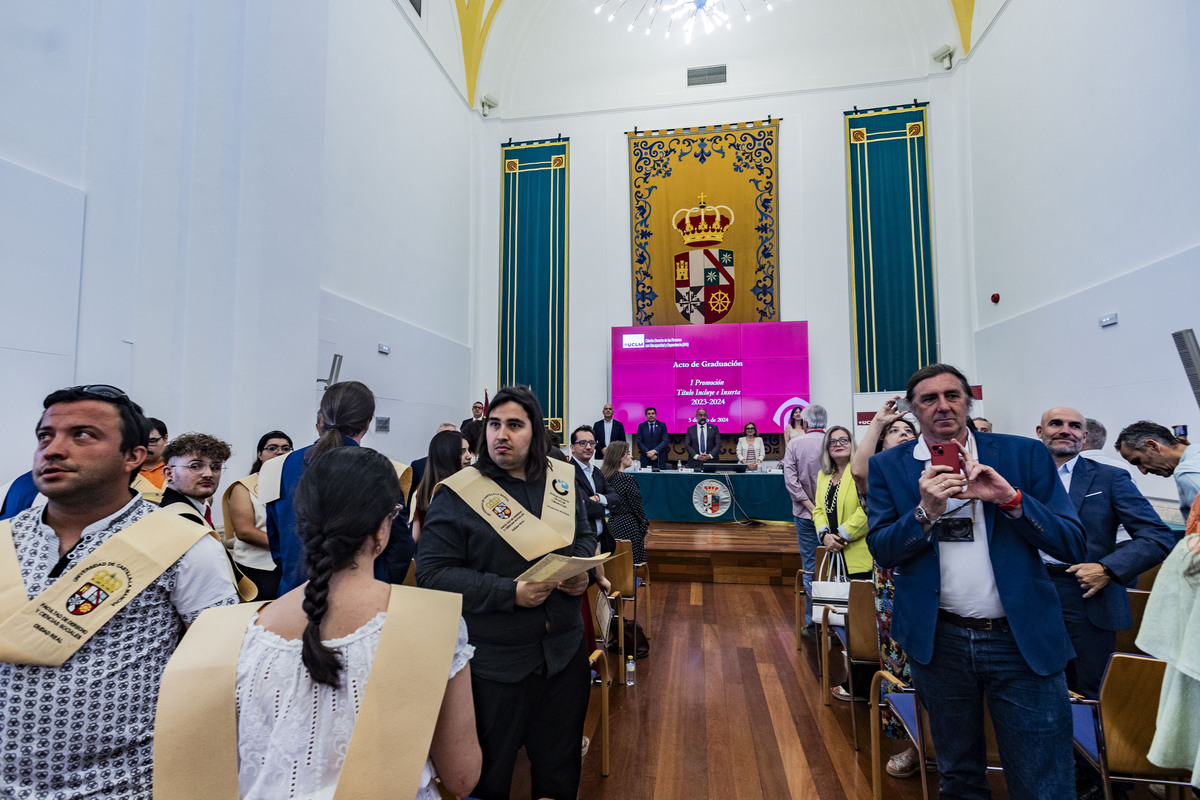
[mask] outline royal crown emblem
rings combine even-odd
[[[501,520],[507,520],[512,516],[512,512],[501,496],[493,494],[486,497],[483,502],[484,508],[492,513]]]
[[[698,206],[690,208],[681,208],[673,215],[672,224],[681,236],[685,245],[692,247],[704,247],[721,243],[727,229],[734,223],[734,213],[729,207],[722,205],[708,205],[705,201],[706,195],[702,192],[698,197]]]

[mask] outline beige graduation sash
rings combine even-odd
[[[198,509],[190,503],[179,501],[161,509],[194,525],[198,525],[204,532],[211,536],[220,544],[225,555],[230,572],[231,579],[235,586],[239,598],[243,603],[256,599],[258,592],[257,586],[249,578],[245,576],[240,567],[232,558],[232,554],[225,546],[216,530],[211,528],[205,522],[196,522],[188,517],[193,517],[203,520]]]
[[[392,585],[387,613],[334,797],[338,799],[415,796],[433,736],[457,640],[461,603],[461,595]],[[236,704],[237,664],[249,621],[261,605],[246,605],[208,609],[197,619],[168,663],[162,679],[157,710],[154,743],[154,797],[175,800],[235,800],[239,797]]]
[[[222,508],[225,536],[231,539],[236,536],[230,510],[230,499],[233,489],[239,485],[245,486],[252,496],[258,497],[258,489],[259,475],[255,473],[242,478],[230,485],[222,495]]]
[[[9,523],[0,523],[0,599],[0,662],[58,666],[66,661],[107,622],[203,537],[205,530],[172,514],[155,511],[116,533],[31,601],[26,594]]]
[[[468,467],[439,483],[435,490],[442,485],[448,486],[489,524],[495,532],[527,560],[532,561],[572,543],[575,537],[575,474],[573,465],[549,459],[540,519],[519,504],[495,482],[474,468]]]
[[[159,488],[151,481],[139,472],[135,477],[131,485],[132,490],[141,494],[142,498],[157,505],[161,502],[162,497],[165,490],[165,482],[163,488]]]

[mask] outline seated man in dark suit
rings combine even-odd
[[[218,489],[224,465],[232,453],[230,446],[222,440],[204,433],[187,433],[170,441],[162,454],[166,465],[167,487],[164,491],[160,504],[164,509],[178,502],[192,506],[196,510],[183,515],[214,529],[211,507],[211,499]]]
[[[622,422],[614,419],[614,409],[611,403],[605,403],[602,412],[603,418],[599,420],[592,426],[597,442],[597,456],[602,459],[605,453],[607,446],[615,441],[626,441],[626,433]]]
[[[1059,593],[1066,625],[1076,654],[1066,668],[1068,687],[1090,699],[1097,699],[1106,665],[1115,647],[1116,632],[1133,626],[1126,586],[1134,583],[1138,574],[1164,561],[1174,544],[1174,536],[1124,470],[1079,457],[1087,434],[1087,420],[1077,409],[1059,406],[1045,412],[1035,431],[1052,455],[1059,474],[1082,523],[1086,534],[1087,556],[1083,563],[1067,564],[1043,554],[1042,558]],[[1126,545],[1116,548],[1116,532],[1122,523],[1132,539]]]
[[[689,468],[698,469],[705,464],[716,459],[720,449],[720,435],[716,426],[707,423],[707,409],[699,408],[696,413],[696,423],[688,427],[685,437],[685,445],[689,459],[687,464]]]
[[[644,467],[652,467],[655,471],[659,470],[666,460],[666,456],[669,445],[667,427],[656,419],[656,409],[648,406],[645,411],[646,420],[639,424],[636,435],[636,441],[638,446],[640,465]]]

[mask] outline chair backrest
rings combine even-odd
[[[826,554],[826,548],[823,546],[818,546],[816,550],[815,561],[813,568],[813,573],[815,577],[818,574],[824,561]]]
[[[1138,575],[1134,588],[1138,590],[1148,591],[1152,590],[1157,575],[1161,566],[1161,562]]]
[[[878,630],[874,597],[874,582],[865,580],[852,580],[850,586],[846,620],[848,631],[849,657],[855,661],[879,660]]]
[[[1116,652],[1138,654],[1143,652],[1135,644],[1150,593],[1149,591],[1132,589],[1127,591],[1127,596],[1129,601],[1132,618],[1132,625],[1130,629],[1116,632],[1115,648]]]
[[[634,566],[631,544],[629,540],[616,540],[615,556],[604,564],[604,574],[611,584],[614,592],[618,593],[625,598],[633,598],[635,589]]]
[[[1111,658],[1100,691],[1100,712],[1110,772],[1118,775],[1137,776],[1161,775],[1173,773],[1152,765],[1146,757],[1155,732],[1160,693],[1165,669],[1165,662],[1145,656],[1116,653]]]
[[[589,612],[592,617],[594,629],[597,640],[601,642],[601,647],[607,641],[612,619],[611,606],[606,596],[602,594],[598,584],[592,584],[586,591]]]

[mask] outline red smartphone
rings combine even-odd
[[[960,451],[958,443],[953,441],[947,443],[931,444],[929,446],[931,454],[931,465],[935,466],[940,465],[948,466],[955,472],[961,472]]]

